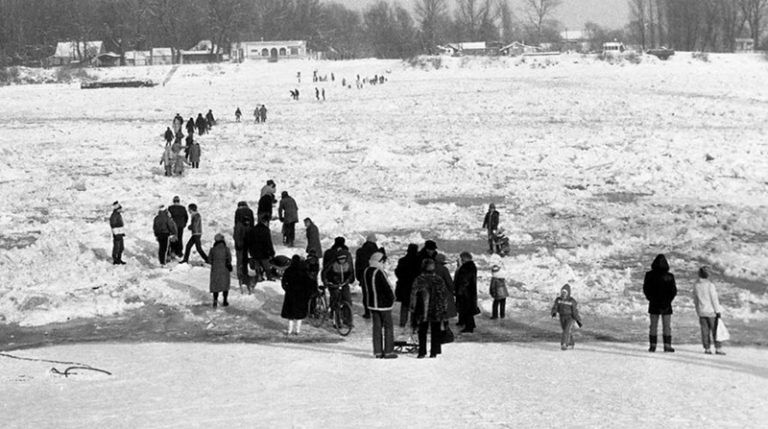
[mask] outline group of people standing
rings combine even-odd
[[[184,124],[184,120],[178,112],[173,119],[172,123],[172,127],[167,127],[164,136],[166,144],[160,163],[165,168],[165,176],[178,176],[183,175],[185,165],[189,165],[193,168],[199,168],[201,153],[201,148],[199,143],[194,138],[195,131],[200,135],[210,132],[216,121],[210,108],[204,118],[201,112],[196,119],[190,117],[185,126],[187,132],[186,137],[182,131]]]

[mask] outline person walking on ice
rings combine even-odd
[[[291,260],[291,265],[284,271],[281,281],[282,288],[285,292],[283,304],[281,312],[281,317],[289,321],[288,330],[287,335],[300,335],[302,320],[307,317],[309,301],[316,288],[312,279],[308,272],[305,262],[298,255],[294,255]]]
[[[723,355],[727,354],[722,350],[722,342],[718,340],[717,329],[720,319],[722,310],[717,292],[714,285],[709,279],[709,271],[707,267],[700,267],[698,274],[698,279],[695,284],[693,290],[693,299],[697,315],[698,315],[701,332],[702,344],[704,348],[704,353],[712,354],[710,338],[714,342],[716,355]]]
[[[239,107],[237,107],[235,112],[236,122],[240,122],[241,121],[242,113]]]
[[[188,229],[191,231],[191,235],[186,245],[183,259],[182,259],[181,263],[188,263],[193,245],[195,246],[198,253],[207,264],[208,258],[201,245],[202,227],[202,222],[201,215],[199,214],[197,205],[193,203],[188,205],[189,212],[191,220]]]
[[[551,313],[553,319],[559,314],[560,324],[562,329],[561,342],[561,350],[573,349],[575,344],[572,331],[574,322],[580,327],[582,327],[582,322],[578,310],[577,301],[571,297],[571,288],[569,284],[565,284],[561,289],[560,294],[555,300]]]
[[[112,232],[113,240],[112,257],[114,265],[125,265],[125,263],[122,259],[122,254],[124,250],[124,224],[122,216],[122,207],[118,201],[115,201],[112,206],[113,210],[109,220],[110,226]]]
[[[228,304],[228,295],[230,287],[230,274],[233,270],[231,252],[227,246],[223,234],[215,234],[214,245],[209,252],[209,260],[211,265],[209,289],[213,296],[213,301],[212,308],[218,307],[218,298],[220,292],[223,296],[223,301],[222,305],[227,308]]]
[[[364,307],[370,311],[372,321],[373,349],[375,357],[387,359],[398,358],[394,351],[394,330],[392,316],[392,309],[394,305],[394,293],[383,266],[384,254],[377,251],[370,256],[368,267],[364,270],[360,279],[365,298]]]
[[[169,247],[172,240],[176,239],[177,228],[170,214],[165,206],[161,205],[158,212],[153,221],[153,231],[159,246],[158,251],[158,258],[161,266],[165,267],[167,260]]]
[[[508,296],[508,291],[505,280],[501,275],[500,268],[498,265],[494,265],[491,270],[492,272],[492,276],[490,284],[489,293],[494,300],[492,306],[492,314],[491,319],[493,320],[498,318],[505,319],[505,311],[506,299]]]
[[[489,251],[492,255],[495,252],[494,239],[495,232],[498,228],[499,224],[499,212],[495,209],[495,204],[491,203],[489,207],[488,211],[485,216],[482,227],[486,228],[489,247]]]

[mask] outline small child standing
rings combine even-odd
[[[508,291],[505,283],[505,279],[501,277],[499,265],[492,265],[492,277],[491,279],[489,293],[494,300],[492,307],[492,320],[499,318],[504,319],[505,317],[505,309],[506,299],[508,296]]]
[[[562,328],[561,345],[561,350],[566,350],[574,347],[574,343],[572,331],[574,322],[581,328],[582,324],[577,305],[577,301],[571,297],[571,289],[569,284],[565,284],[561,289],[560,294],[555,300],[551,313],[553,318],[559,313],[560,323]]]

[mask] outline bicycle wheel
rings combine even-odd
[[[324,322],[327,316],[327,308],[324,296],[318,296],[320,295],[314,297],[309,301],[308,316],[310,323],[315,327],[320,327]]]
[[[353,326],[352,324],[353,316],[351,307],[348,302],[342,301],[336,308],[334,312],[334,324],[338,333],[342,336],[347,336],[351,331]]]

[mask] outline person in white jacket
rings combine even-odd
[[[722,343],[716,338],[717,327],[722,309],[714,284],[708,279],[709,272],[706,266],[699,269],[699,278],[695,284],[693,290],[693,298],[695,307],[699,320],[701,329],[702,343],[706,354],[711,354],[710,341],[710,336],[715,345],[716,354],[721,355],[726,355],[722,350]]]

